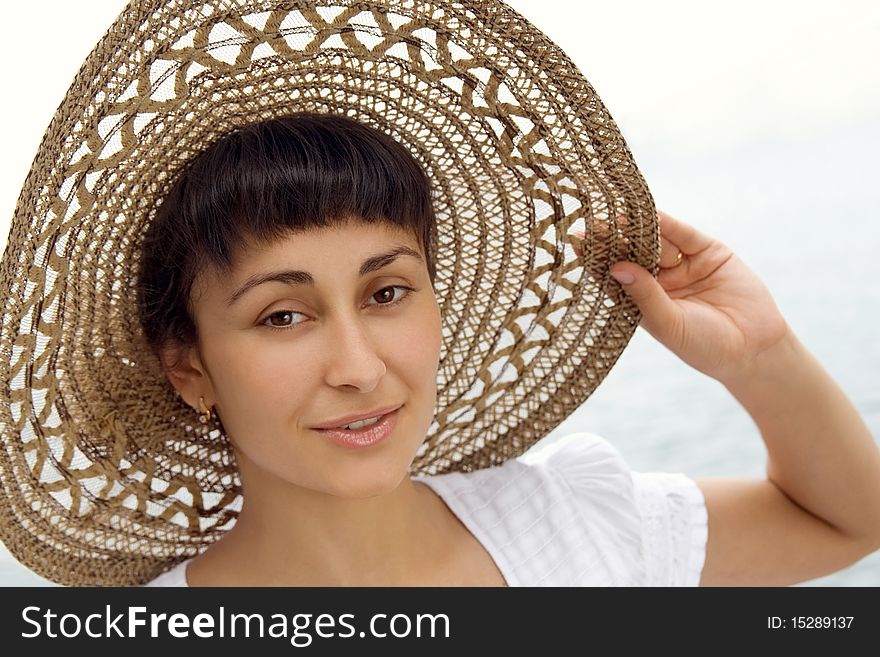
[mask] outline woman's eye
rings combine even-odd
[[[378,304],[368,304],[384,309],[395,306],[408,299],[414,290],[406,286],[386,286],[375,293],[369,298],[379,300]],[[302,322],[291,323],[295,315],[302,315],[302,313],[288,310],[281,310],[268,315],[261,324],[266,327],[273,330],[290,330],[299,326]],[[402,294],[396,295],[394,290],[403,290]]]
[[[272,329],[286,329],[296,325],[290,323],[294,315],[299,315],[300,313],[285,310],[273,313],[266,317],[263,324]],[[278,322],[274,321],[276,318]]]
[[[371,298],[380,298],[384,300],[377,305],[384,306],[388,306],[395,305],[407,298],[412,291],[412,288],[401,286],[389,286],[381,289],[371,296]],[[406,291],[400,297],[394,300],[395,295],[393,291],[397,289]]]

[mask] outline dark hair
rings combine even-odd
[[[233,267],[245,244],[267,244],[290,233],[343,224],[352,219],[370,223],[385,222],[410,230],[422,245],[432,284],[435,279],[436,223],[427,174],[412,154],[392,137],[343,115],[305,112],[245,125],[220,138],[195,157],[169,191],[145,235],[141,248],[142,262],[137,291],[140,319],[148,344],[156,355],[169,343],[182,347],[197,344],[198,336],[190,295],[199,271],[207,267],[225,273]]]

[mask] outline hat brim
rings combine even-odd
[[[527,20],[500,1],[418,3],[391,0],[315,9],[312,2],[245,2],[134,2],[125,10],[90,54],[52,120],[21,193],[0,270],[5,309],[0,337],[4,398],[0,408],[3,442],[0,469],[6,500],[0,509],[0,538],[23,565],[61,584],[141,584],[217,540],[235,519],[241,499],[234,455],[222,431],[195,437],[199,415],[178,398],[143,340],[133,293],[141,237],[167,189],[191,158],[224,133],[244,123],[298,111],[339,112],[381,129],[409,148],[432,178],[438,231],[436,289],[444,322],[436,418],[412,466],[413,475],[476,470],[520,455],[580,406],[601,383],[630,340],[640,320],[638,308],[607,273],[611,263],[628,259],[656,274],[659,264],[659,235],[653,199],[619,130],[590,84],[564,53]],[[586,233],[584,258],[572,248],[578,229]],[[607,227],[599,239],[590,228],[596,221]]]

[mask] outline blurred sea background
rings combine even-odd
[[[678,0],[574,3],[570,0],[508,0],[514,8],[560,45],[593,85],[621,129],[659,208],[725,242],[765,282],[795,333],[837,381],[865,418],[875,438],[880,434],[880,284],[880,38],[880,4],[869,0],[844,0],[838,3],[745,0],[734,5]],[[682,472],[690,476],[765,477],[766,451],[755,423],[722,385],[688,367],[640,328],[607,378],[587,402],[533,449],[539,450],[566,433],[591,430],[614,442],[634,470]],[[4,68],[5,101],[0,108],[4,152],[0,180],[0,246],[4,246],[17,197],[45,129],[81,63],[124,5],[121,0],[90,0],[88,13],[77,3],[49,1],[14,4],[6,8],[10,25],[40,24],[40,43],[30,30],[7,29],[0,53],[10,65]],[[880,551],[843,570],[796,586],[880,586]],[[52,585],[23,567],[0,545],[0,586]]]

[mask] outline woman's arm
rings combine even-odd
[[[755,359],[738,377],[723,382],[756,423],[768,450],[767,480],[729,479],[697,479],[704,494],[708,511],[709,537],[701,585],[786,585],[812,579],[840,570],[880,548],[880,452],[867,426],[843,391],[790,330],[781,342]]]
[[[612,265],[611,276],[630,275],[619,280],[642,313],[640,326],[687,364],[724,384],[757,423],[768,450],[767,480],[723,478],[697,479],[705,499],[708,517],[708,536],[701,585],[781,585],[800,582],[839,570],[880,548],[880,452],[865,424],[843,392],[794,335],[763,283],[726,245],[666,213],[659,212],[661,248],[660,270],[656,278],[636,263],[624,261]],[[600,224],[591,226],[593,240],[609,239],[612,231]],[[575,243],[575,253],[581,253],[582,245]]]

